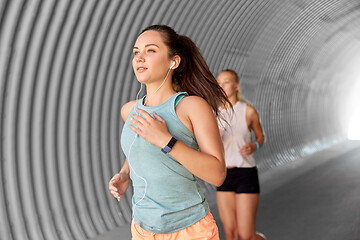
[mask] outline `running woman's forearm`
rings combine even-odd
[[[182,142],[178,140],[169,153],[172,156],[187,169],[192,173],[203,180],[212,184],[216,186],[220,186],[223,182],[226,175],[226,171],[225,162],[222,156],[215,157],[215,156],[202,152],[193,149]],[[222,150],[219,151],[222,152]]]

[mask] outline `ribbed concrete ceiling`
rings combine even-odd
[[[346,121],[351,111],[346,107],[359,79],[357,70],[360,62],[360,4],[359,0],[267,1],[163,0],[151,1],[129,0],[125,1],[115,0],[36,0],[28,1],[0,0],[0,75],[1,153],[0,172],[1,176],[0,193],[0,239],[87,239],[130,221],[130,190],[120,205],[108,194],[107,183],[111,176],[120,169],[124,158],[121,152],[119,136],[122,125],[120,110],[124,103],[134,98],[139,86],[131,69],[132,47],[139,31],[150,24],[168,24],[180,33],[190,36],[198,45],[215,75],[225,68],[231,68],[239,72],[244,95],[252,102],[259,112],[266,135],[266,143],[256,157],[261,172],[325,148],[345,139]]]

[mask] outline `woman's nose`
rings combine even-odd
[[[136,56],[136,62],[143,62],[144,60],[142,53],[138,53]]]

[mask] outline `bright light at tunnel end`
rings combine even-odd
[[[348,123],[347,136],[349,140],[360,140],[360,93],[359,95],[360,89],[360,70],[359,72],[360,55],[357,55],[351,63],[349,74],[350,79],[354,80],[352,85],[348,90],[348,97],[347,111],[346,115],[349,122]]]
[[[360,107],[357,107],[355,108],[349,123],[348,132],[348,139],[351,140],[360,140]]]

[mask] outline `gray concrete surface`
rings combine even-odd
[[[336,145],[329,149],[321,151],[292,163],[281,166],[260,176],[261,188],[262,193],[259,206],[257,226],[258,231],[265,233],[269,240],[352,240],[360,240],[360,141],[351,141]],[[123,226],[91,240],[131,240],[131,235],[129,226]],[[212,212],[219,228],[221,240],[225,240],[224,232],[221,223],[216,205],[215,191],[207,195]]]

